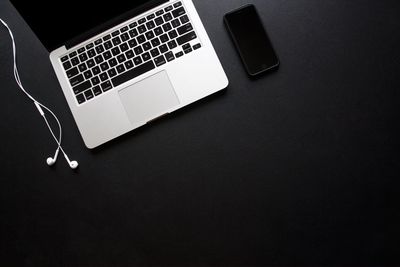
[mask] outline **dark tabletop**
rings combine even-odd
[[[12,75],[11,43],[4,27],[0,27],[0,85],[2,96],[1,112],[0,233],[0,266],[122,266],[145,265],[357,265],[400,264],[399,172],[400,28],[400,2],[396,0],[369,1],[361,0],[247,0],[194,0],[195,4],[230,80],[230,85],[226,91],[205,99],[154,124],[129,134],[93,151],[86,150],[51,67],[47,52],[7,0],[0,0],[0,17],[7,21],[15,33],[21,78],[27,90],[54,109],[61,119],[64,129],[64,145],[71,158],[80,161],[78,172],[72,172],[61,157],[52,169],[45,164],[46,157],[53,155],[56,147],[42,119],[35,108],[18,89]],[[256,4],[281,61],[281,69],[255,80],[247,77],[222,22],[223,14],[248,2]]]

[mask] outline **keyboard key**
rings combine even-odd
[[[113,42],[114,46],[116,46],[120,44],[121,44],[121,40],[118,36],[112,39],[112,44]]]
[[[76,95],[83,92],[91,87],[91,85],[90,81],[85,81],[87,82],[82,83],[79,85],[74,87],[73,90]]]
[[[108,74],[105,72],[101,74],[100,75],[99,77],[102,82],[103,82],[108,79]]]
[[[87,53],[89,58],[94,58],[92,57],[96,56],[96,53],[94,49],[90,49]]]
[[[172,10],[174,8],[171,6],[166,7],[164,10],[166,11],[164,12],[168,12]]]
[[[163,24],[164,22],[163,18],[161,17],[159,17],[154,20],[156,25],[158,26]]]
[[[104,60],[102,56],[103,55],[99,55],[95,57],[95,62],[98,64],[102,63]]]
[[[143,44],[143,47],[144,51],[147,51],[151,49],[152,47],[150,43],[151,42],[147,42]]]
[[[121,64],[117,66],[116,69],[118,73],[121,73],[125,71],[125,68],[123,64]]]
[[[104,42],[105,41],[109,41],[111,39],[111,35],[109,34],[107,34],[107,35],[103,37]]]
[[[70,59],[71,58],[75,57],[77,54],[77,52],[75,51],[69,54]]]
[[[169,38],[167,34],[164,34],[160,36],[160,41],[163,43],[167,42],[168,40],[169,42]]]
[[[143,62],[140,56],[139,56],[135,58],[134,57],[133,62],[136,64],[134,65],[139,65]]]
[[[181,7],[177,9],[173,11],[172,12],[172,13],[175,18],[180,16],[186,13],[184,8],[182,7]]]
[[[128,59],[130,59],[134,57],[134,53],[133,50],[130,50],[126,52],[125,55]]]
[[[80,72],[83,72],[87,70],[87,67],[85,63],[83,63],[79,65],[78,68]]]
[[[192,46],[188,43],[182,46],[183,50],[184,50],[188,49]]]
[[[168,47],[171,49],[173,49],[177,47],[176,41],[175,40],[171,40],[173,41],[168,42]]]
[[[143,53],[143,49],[139,46],[139,47],[134,48],[134,51],[136,55],[139,55]]]
[[[157,67],[158,67],[166,63],[165,59],[163,55],[160,56],[154,59],[154,61]]]
[[[193,30],[192,24],[190,23],[188,23],[178,28],[177,30],[180,35],[182,35],[188,32]]]
[[[97,77],[93,77],[91,80],[91,83],[94,85],[96,85],[100,83],[100,79],[96,76]]]
[[[91,71],[89,70],[88,70],[84,72],[84,75],[85,79],[89,79],[93,76]]]
[[[146,18],[143,18],[138,21],[139,25],[140,25],[146,22]]]
[[[131,29],[137,26],[137,22],[132,22],[134,23],[129,24],[129,26]]]
[[[117,56],[117,59],[119,63],[125,62],[126,60],[126,58],[124,54],[121,54]]]
[[[156,25],[155,24],[153,21],[150,21],[146,23],[147,29],[151,30],[151,29],[155,28]]]
[[[134,67],[134,65],[132,61],[133,60],[130,60],[125,62],[125,67],[126,69],[130,69]]]
[[[187,54],[193,51],[191,47],[185,50],[184,51],[185,54]]]
[[[94,98],[93,92],[90,90],[88,90],[84,92],[84,94],[86,98],[86,100],[90,100],[90,99]]]
[[[159,48],[160,52],[163,53],[167,52],[168,50],[168,49],[167,45],[163,44],[165,45],[161,45]]]
[[[161,43],[160,41],[157,37],[152,40],[151,41],[152,46],[155,47],[159,46]]]
[[[146,18],[148,19],[146,20],[151,20],[155,18],[155,15],[153,14],[148,15]]]
[[[201,49],[201,44],[200,43],[193,46],[194,51],[195,50],[199,49],[200,47]]]
[[[130,48],[132,48],[136,46],[137,46],[137,41],[135,39],[131,39],[128,43]]]
[[[180,26],[181,24],[179,20],[180,19],[175,19],[171,21],[171,23],[172,27],[176,28]]]
[[[137,41],[141,44],[145,42],[146,40],[145,36],[143,35],[141,35],[137,37]]]
[[[177,30],[173,30],[168,33],[168,34],[171,40],[172,39],[173,39],[177,37],[178,35],[176,31]]]
[[[143,54],[142,57],[142,58],[144,62],[150,60],[151,58],[150,54],[147,52]]]
[[[61,58],[61,61],[64,62],[68,60],[70,58],[67,56],[65,56]]]
[[[146,25],[142,25],[137,28],[139,33],[141,34],[147,31],[146,27],[144,26]]]
[[[94,75],[98,75],[101,71],[99,67],[98,66],[94,66],[96,67],[92,68],[92,71]]]
[[[111,51],[114,57],[115,56],[116,56],[120,54],[121,52],[119,48],[120,47],[114,47]]]
[[[101,90],[100,86],[95,86],[92,90],[95,96],[97,96],[101,94],[102,94],[102,90]]]
[[[108,72],[109,77],[111,78],[117,75],[117,73],[115,69],[113,68],[114,69],[110,69]]]
[[[189,20],[189,19],[187,15],[183,15],[185,16],[180,17],[180,20],[182,24],[184,24],[190,21]]]
[[[128,31],[129,28],[127,27],[129,26],[125,26],[119,30],[121,31],[119,32],[123,33],[127,31]]]
[[[109,68],[109,66],[107,62],[103,62],[100,66],[101,70],[104,71],[108,70]]]
[[[152,57],[156,57],[160,55],[160,53],[158,49],[156,47],[154,50],[153,48],[150,52],[152,56]]]
[[[87,54],[84,52],[83,53],[79,55],[79,58],[81,62],[85,62],[88,58]]]
[[[149,40],[150,40],[154,38],[155,36],[153,32],[154,31],[148,31],[148,33],[147,31],[145,35],[148,41]]]
[[[124,42],[130,39],[129,34],[127,33],[125,33],[121,35],[121,39],[123,43]]]
[[[163,10],[162,10],[160,10],[156,12],[156,16],[160,16],[165,13],[164,12]]]
[[[99,44],[101,45],[96,46],[96,49],[95,47],[97,54],[100,54],[104,52],[104,48],[103,45]]]
[[[82,74],[80,74],[70,79],[70,83],[72,87],[73,87],[84,81],[84,78]]]
[[[163,32],[163,31],[161,27],[158,27],[154,29],[154,33],[158,36],[164,33]]]
[[[111,49],[113,47],[113,43],[112,45],[111,41],[106,41],[104,44],[104,48],[107,50]]]
[[[71,59],[71,62],[73,66],[75,66],[79,64],[80,62],[78,58],[79,57],[75,57]]]
[[[129,48],[128,44],[126,43],[124,43],[120,45],[120,48],[121,52],[124,52],[128,50]]]
[[[79,72],[77,67],[75,67],[71,69],[66,72],[68,78],[71,78],[78,74]]]
[[[96,40],[94,43],[96,44],[94,45],[98,45],[102,43],[104,41],[101,39]]]
[[[182,3],[180,2],[178,2],[173,5],[175,8],[182,6]]]
[[[181,51],[177,53],[176,53],[175,57],[176,55],[176,58],[179,58],[183,56],[185,54]]]
[[[101,89],[102,87],[103,92],[105,92],[111,89],[112,89],[112,85],[110,81],[107,81],[101,84]]]
[[[165,22],[167,22],[173,19],[172,15],[170,14],[172,13],[166,13],[163,17]]]
[[[108,61],[108,62],[110,66],[111,67],[115,67],[118,63],[116,59],[114,58],[113,58]]]
[[[65,70],[69,70],[72,66],[70,62],[68,61],[66,62],[65,63],[64,61],[63,66]]]
[[[94,47],[94,44],[92,43],[90,43],[86,45],[86,49],[90,49]]]
[[[103,56],[105,60],[109,60],[112,56],[111,52],[109,51],[107,51],[103,53]]]
[[[91,67],[95,66],[95,63],[93,59],[89,59],[86,63],[88,67],[89,68],[93,68]]]
[[[117,31],[112,32],[111,36],[112,34],[112,37],[118,36],[120,32],[118,31],[120,30],[115,30]]]
[[[84,103],[86,100],[83,94],[80,94],[76,96],[77,102],[80,104]]]
[[[177,39],[178,44],[181,45],[190,41],[197,38],[197,37],[194,31],[190,32],[178,38]]]
[[[132,38],[136,37],[138,35],[138,31],[135,29],[133,29],[129,31],[129,33],[131,37]]]
[[[112,83],[114,86],[115,87],[143,74],[155,68],[154,63],[151,61],[149,61],[145,63],[124,73],[123,74],[113,78],[112,81]]]
[[[162,26],[164,30],[164,32],[167,32],[171,30],[172,28],[171,24],[169,23],[167,23]]]

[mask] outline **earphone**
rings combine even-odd
[[[13,66],[14,73],[14,77],[16,82],[19,87],[23,92],[35,105],[40,114],[44,120],[53,138],[57,144],[57,148],[55,153],[53,157],[48,157],[46,161],[48,166],[52,166],[56,163],[59,152],[61,151],[70,167],[70,168],[75,169],[79,166],[78,162],[74,160],[72,162],[69,158],[62,147],[61,143],[62,141],[62,128],[58,118],[57,117],[54,112],[44,105],[38,101],[31,95],[26,91],[21,82],[17,66],[16,47],[14,37],[12,32],[7,23],[0,18],[0,22],[6,27],[12,40],[13,54],[14,68]],[[50,113],[57,123],[59,130],[59,137],[57,138],[54,133],[46,117],[46,115],[43,109]]]

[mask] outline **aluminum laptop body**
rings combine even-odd
[[[77,125],[86,146],[92,149],[109,141],[205,97],[228,87],[228,80],[192,1],[188,0],[158,1],[153,0],[135,9],[134,13],[125,13],[123,20],[108,21],[98,28],[67,42],[50,52],[50,60]]]

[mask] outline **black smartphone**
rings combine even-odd
[[[224,16],[224,21],[238,52],[247,71],[250,76],[255,76],[278,67],[280,63],[258,13],[254,5],[249,4],[242,7],[229,13]]]

